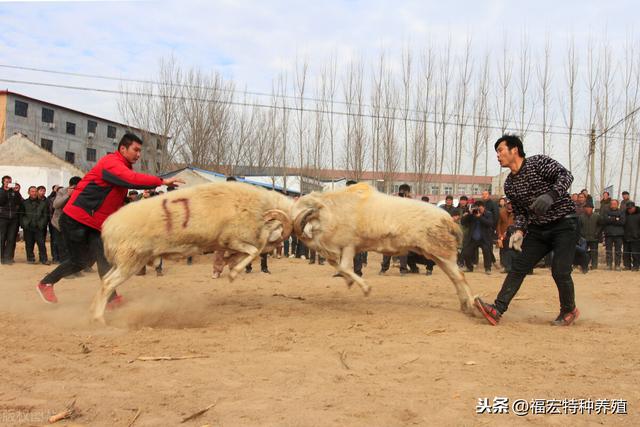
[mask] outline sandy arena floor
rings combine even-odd
[[[25,265],[23,246],[17,247],[17,264],[0,267],[0,323],[2,342],[0,380],[0,425],[40,425],[74,399],[81,416],[58,425],[127,426],[140,410],[135,426],[175,426],[188,416],[215,403],[210,410],[183,425],[364,426],[429,425],[640,425],[640,359],[639,326],[640,277],[639,273],[594,271],[586,275],[575,274],[577,301],[583,315],[572,328],[555,328],[548,325],[558,312],[557,292],[549,271],[540,268],[528,278],[499,327],[492,327],[483,320],[462,315],[452,284],[437,267],[433,276],[418,275],[400,276],[396,268],[385,276],[378,276],[380,256],[372,253],[364,275],[374,289],[367,299],[357,287],[348,289],[329,266],[308,265],[304,260],[270,259],[271,276],[259,272],[259,268],[230,284],[226,278],[211,280],[210,256],[199,256],[191,267],[184,262],[165,262],[165,276],[157,279],[154,272],[134,278],[120,288],[128,304],[108,315],[106,328],[89,322],[88,308],[99,283],[97,272],[56,285],[60,304],[46,306],[35,293],[35,284],[51,267]],[[603,408],[611,410],[610,402],[597,402],[599,413],[583,406],[584,415],[529,414],[519,418],[511,405],[516,399],[542,399],[542,406],[571,411],[571,401],[561,406],[551,399],[620,400],[627,401],[627,415],[603,413]],[[474,293],[492,300],[503,281],[503,274],[478,272],[466,275]],[[476,414],[478,399],[486,398],[495,411],[494,397],[509,398],[509,414]],[[165,357],[201,356],[182,360],[142,361],[137,357]]]

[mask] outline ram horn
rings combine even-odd
[[[277,220],[281,222],[283,227],[282,240],[286,240],[290,235],[292,231],[293,227],[292,221],[289,216],[284,211],[277,209],[272,209],[265,212],[263,216],[266,221],[273,220]]]
[[[298,214],[295,219],[293,224],[293,228],[295,232],[298,236],[302,236],[304,232],[304,228],[311,219],[317,218],[319,213],[317,209],[311,208],[307,208]]]

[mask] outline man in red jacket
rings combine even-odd
[[[79,183],[64,208],[59,223],[70,253],[68,258],[54,270],[45,276],[37,285],[37,291],[46,303],[57,303],[57,298],[52,287],[61,279],[80,271],[97,261],[98,271],[101,278],[110,270],[111,266],[105,257],[101,235],[101,227],[106,219],[124,205],[125,199],[129,188],[144,189],[152,189],[162,185],[173,186],[184,181],[176,178],[162,179],[155,176],[138,173],[132,170],[132,166],[140,157],[143,140],[133,134],[127,133],[120,140],[117,151],[104,156],[84,177]],[[122,297],[114,293],[110,299],[109,307],[113,308],[122,302]]]

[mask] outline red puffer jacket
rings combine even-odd
[[[100,231],[104,221],[124,204],[128,189],[152,189],[162,185],[162,179],[155,176],[133,172],[131,163],[118,152],[107,155],[99,160],[97,164],[87,173],[77,186],[63,210],[65,214],[79,222]]]

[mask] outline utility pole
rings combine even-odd
[[[589,194],[594,195],[595,167],[595,156],[596,136],[595,127],[592,127],[590,135],[589,154],[589,170],[590,174],[589,185]]]

